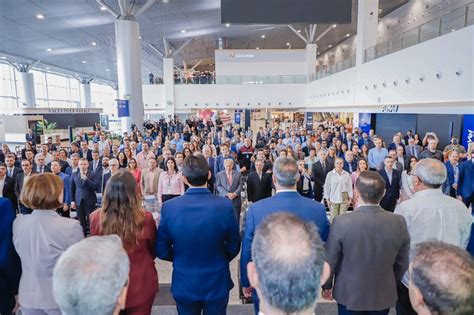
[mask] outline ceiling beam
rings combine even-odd
[[[320,34],[315,40],[316,42],[318,41],[327,34],[330,30],[334,28],[333,26],[330,26]]]
[[[164,54],[157,48],[152,44],[150,43],[148,46],[155,52],[161,56],[162,57],[164,57]]]
[[[145,13],[155,2],[157,0],[148,0],[144,5],[137,10],[135,14],[134,13],[135,18],[137,18],[141,15]]]
[[[164,58],[170,58],[172,57],[171,53],[171,49],[169,43],[165,37],[163,37],[164,53]]]
[[[128,11],[128,7],[127,0],[118,0],[119,9],[120,9],[121,16],[125,17],[126,16]]]
[[[315,24],[311,24],[313,25],[310,25],[311,30],[309,38],[309,42],[312,43],[314,43],[317,27],[317,25]]]
[[[308,42],[306,38],[297,31],[293,26],[289,25],[287,26],[301,39],[306,43]]]
[[[194,40],[192,38],[187,40],[172,54],[172,57],[174,57],[178,55],[181,51],[183,49]]]

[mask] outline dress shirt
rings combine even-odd
[[[369,167],[375,169],[379,169],[380,167],[379,166],[383,163],[384,159],[388,154],[388,153],[387,149],[383,148],[378,149],[375,147],[371,149],[370,149],[368,153],[368,161]]]
[[[14,167],[8,168],[7,166],[7,174],[9,177],[13,177],[14,169],[15,169]]]
[[[162,195],[180,195],[184,194],[184,183],[181,174],[177,173],[171,174],[171,175],[167,172],[162,172],[159,178],[158,189],[158,193],[160,201]]]
[[[92,164],[93,166],[93,168],[92,168],[94,172],[95,172],[98,166],[99,162],[99,160],[93,160]]]
[[[397,156],[397,160],[402,166],[402,170],[406,168],[405,165],[405,160],[403,156],[399,156],[398,158]]]
[[[44,173],[45,167],[46,166],[37,166],[37,173],[40,174]]]
[[[328,173],[325,182],[323,191],[324,193],[324,198],[331,202],[336,203],[343,203],[342,193],[347,191],[349,198],[353,198],[352,181],[351,177],[349,173],[343,170],[340,174],[334,169]]]
[[[387,175],[389,182],[390,186],[392,182],[393,169],[391,170],[387,170],[389,169],[385,168],[385,171]]]
[[[0,197],[3,197],[3,190],[5,182],[6,177],[2,178],[4,179],[0,179]]]
[[[310,189],[310,184],[311,180],[310,176],[306,173],[304,174],[303,175],[303,191],[306,191]]]
[[[155,158],[155,156],[154,154],[151,150],[146,154],[146,156],[144,151],[139,152],[136,157],[137,163],[139,168],[144,169],[148,167],[148,160],[151,159]]]
[[[470,236],[472,221],[472,217],[470,212],[462,202],[449,196],[444,195],[440,189],[426,189],[422,191],[416,192],[412,198],[399,204],[395,210],[395,213],[401,215],[405,218],[411,239],[410,249],[410,261],[412,260],[416,244],[433,239],[440,241],[466,249]],[[408,281],[407,274],[405,274],[402,281],[407,287]]]

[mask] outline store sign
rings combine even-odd
[[[470,143],[474,142],[474,115],[464,115],[463,118],[463,125],[461,137],[461,141],[463,146],[467,149]]]
[[[96,112],[96,110],[88,108],[49,108],[48,111],[48,113],[70,113],[74,114],[79,113],[91,113]],[[42,110],[43,112],[44,114],[44,110]]]
[[[384,113],[398,113],[399,110],[399,106],[397,105],[383,105],[382,108],[381,112]]]
[[[117,107],[118,117],[129,117],[129,100],[117,100]]]

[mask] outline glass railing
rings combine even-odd
[[[367,62],[415,45],[423,42],[474,24],[474,2],[471,3],[463,7],[453,10],[438,18],[429,21],[417,27],[395,36],[387,40],[365,50],[364,60]]]
[[[216,84],[303,84],[307,82],[305,75],[285,75],[263,76],[242,75],[224,76],[219,76],[219,74],[216,78]]]
[[[355,67],[356,62],[356,58],[355,54],[354,54],[345,59],[341,60],[334,64],[330,65],[327,66],[313,74],[309,76],[309,82],[317,80],[336,73],[350,68]]]

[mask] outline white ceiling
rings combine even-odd
[[[41,60],[37,67],[57,67],[71,74],[94,75],[98,80],[115,82],[117,77],[113,18],[110,14],[100,9],[100,5],[94,0],[0,0],[0,56],[6,56],[16,61],[32,61]],[[173,46],[177,47],[189,38],[195,38],[180,54],[175,63],[181,65],[184,58],[190,65],[198,60],[213,58],[219,36],[224,38],[225,48],[234,49],[257,48],[286,48],[287,41],[294,48],[304,48],[304,42],[299,38],[285,25],[232,25],[228,27],[220,23],[220,0],[169,0],[168,4],[162,0],[156,0],[155,4],[143,15],[139,18],[142,47],[142,74],[145,81],[149,70],[160,75],[162,67],[161,57],[147,46],[151,43],[160,49],[164,48],[162,38],[166,37]],[[338,26],[321,39],[317,46],[326,47],[330,44],[335,45],[344,40],[347,33],[354,35],[356,26],[357,1],[353,0],[353,20],[351,24]],[[383,16],[408,0],[380,0]],[[119,11],[117,0],[105,0],[105,2]],[[318,25],[317,35],[324,31],[329,25]],[[146,0],[135,0],[136,5],[142,5]],[[36,19],[37,14],[44,14],[44,19]],[[298,29],[303,29],[306,25],[293,25]],[[260,38],[262,34],[266,34],[265,39]]]

